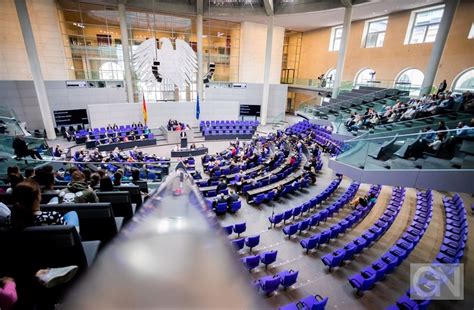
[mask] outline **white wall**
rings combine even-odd
[[[39,56],[43,76],[45,80],[64,80],[68,79],[67,74],[64,44],[62,38],[59,23],[59,19],[55,0],[31,1],[27,1],[28,11]],[[16,10],[14,0],[0,0],[0,36],[1,40],[0,49],[0,80],[31,80],[32,78],[26,51]]]
[[[130,124],[133,122],[143,121],[142,104],[140,103],[131,104],[125,103],[116,103],[118,104],[95,105],[88,105],[88,111],[91,127],[101,127],[115,123],[119,125],[124,124]],[[154,128],[166,125],[169,119],[175,119],[195,127],[199,121],[195,118],[196,102],[164,102],[162,103],[147,103],[148,119],[148,126]],[[234,120],[238,119],[240,107],[238,101],[207,101],[200,102],[200,120]]]
[[[267,25],[248,22],[241,23],[240,42],[239,82],[256,83],[263,83],[264,76],[265,56],[267,29]],[[282,59],[284,38],[285,28],[274,26],[273,32],[272,51],[272,58],[270,72],[270,84],[279,84],[280,82]]]
[[[259,83],[247,83],[247,88],[226,88],[222,87],[216,88],[206,88],[205,91],[206,100],[219,100],[223,101],[232,100],[238,100],[239,104],[256,105],[261,106],[263,94],[263,84]],[[286,110],[288,85],[284,84],[271,84],[269,94],[268,117],[268,122],[273,122],[274,118],[281,116]]]

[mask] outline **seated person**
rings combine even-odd
[[[85,181],[85,175],[80,171],[75,171],[72,175],[71,182],[67,186],[67,188],[62,190],[59,194],[59,203],[96,203],[100,201],[95,193],[88,185]]]
[[[14,189],[12,194],[15,204],[12,210],[12,228],[16,230],[21,230],[29,226],[58,225],[65,225],[65,220],[57,211],[48,211],[44,212],[40,210],[41,192],[38,183],[32,180],[26,180],[26,181],[19,183]]]
[[[213,202],[213,206],[212,206],[214,210],[216,208],[218,203],[226,203],[225,195],[222,193],[220,194],[215,198]]]
[[[226,200],[228,204],[229,208],[232,204],[232,203],[239,200],[239,196],[238,195],[235,191],[231,190],[230,189],[229,194]]]
[[[114,187],[111,179],[109,176],[105,176],[100,179],[99,190],[101,192],[113,191],[114,189]]]
[[[223,190],[227,189],[227,182],[226,184],[225,179],[221,178],[217,186],[216,190],[218,193]]]
[[[57,144],[54,150],[53,155],[55,157],[61,157],[63,152],[64,151],[60,148],[59,144]]]

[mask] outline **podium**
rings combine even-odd
[[[181,148],[187,148],[187,137],[181,137]]]

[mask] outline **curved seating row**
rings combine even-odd
[[[357,294],[362,291],[370,290],[376,283],[384,278],[386,274],[393,272],[408,256],[420,241],[429,225],[432,215],[433,199],[431,191],[429,190],[425,193],[417,193],[417,203],[415,215],[410,225],[406,230],[401,238],[383,255],[369,266],[362,270],[360,273],[353,276],[348,279],[349,283],[357,290]]]
[[[436,289],[433,285],[433,279],[436,279],[445,285],[445,281],[447,281],[454,271],[453,265],[446,264],[456,264],[460,263],[463,257],[468,235],[467,213],[465,209],[463,201],[459,195],[455,194],[453,198],[443,197],[443,204],[446,214],[446,218],[443,241],[438,254],[433,262],[433,271],[424,273],[422,277],[417,284],[420,287],[427,287],[427,291],[432,291]],[[411,290],[409,289],[406,294],[399,298],[394,305],[387,308],[391,310],[400,309],[426,309],[431,301],[430,299],[421,299],[413,300],[411,297]],[[442,273],[449,276],[443,279],[436,275]],[[440,268],[440,272],[435,270]]]
[[[271,225],[275,226],[281,222],[285,224],[287,220],[291,220],[289,219],[311,210],[331,196],[341,183],[342,178],[337,178],[331,182],[325,190],[300,206],[294,208],[288,209],[281,213],[275,214],[267,218]]]
[[[293,224],[285,226],[282,232],[290,238],[299,231],[300,235],[303,230],[309,230],[323,221],[326,221],[328,217],[333,217],[334,214],[339,212],[341,208],[349,202],[353,198],[359,187],[359,183],[353,181],[344,194],[335,202],[330,205],[326,208],[320,211],[309,218]],[[295,214],[303,213],[297,211],[307,209],[307,203],[293,209],[293,218]]]
[[[354,239],[344,246],[335,250],[331,253],[327,254],[321,258],[324,264],[329,267],[329,272],[333,267],[342,266],[345,261],[351,260],[365,248],[370,246],[374,242],[383,236],[385,233],[391,226],[395,220],[403,204],[405,193],[405,188],[394,187],[392,191],[392,197],[385,212],[382,215],[373,225],[362,234]]]
[[[307,253],[312,249],[321,247],[320,245],[328,243],[332,239],[337,238],[339,234],[344,232],[355,224],[361,221],[370,211],[374,205],[374,203],[368,203],[366,207],[359,205],[347,216],[343,219],[336,223],[332,225],[327,229],[316,234],[308,238],[306,238],[300,241],[300,245],[305,249]],[[381,185],[372,185],[369,191],[369,195],[373,193],[377,198],[381,190]]]
[[[274,250],[270,251],[259,254],[247,256],[241,259],[245,266],[249,271],[250,272],[254,269],[258,267],[261,262],[265,267],[265,269],[267,269],[269,265],[276,261],[276,260],[278,252],[279,251]]]
[[[285,270],[274,275],[265,276],[253,282],[254,286],[265,293],[268,296],[273,292],[277,290],[281,285],[284,290],[293,285],[297,282],[299,272],[292,270]]]

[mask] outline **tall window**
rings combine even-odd
[[[384,19],[380,19],[372,21],[368,21],[367,27],[367,31],[365,39],[365,48],[381,47],[383,46],[385,34],[387,27],[388,22],[388,18],[382,18]]]
[[[333,27],[331,30],[331,35],[330,42],[329,51],[337,51],[339,50],[342,36],[342,32],[343,28],[342,26],[336,26],[338,27]]]
[[[466,70],[457,77],[453,84],[452,89],[453,91],[462,93],[463,92],[468,91],[473,92],[474,90],[474,68],[471,68]]]
[[[417,69],[413,68],[408,68],[410,69],[405,69],[401,71],[398,75],[398,77],[395,82],[395,88],[408,91],[410,96],[418,96],[420,92],[421,86],[423,82],[424,76],[423,72]]]
[[[354,87],[355,86],[372,86],[375,80],[375,70],[369,68],[365,68],[360,70],[356,76],[355,83]]]
[[[425,43],[434,42],[436,37],[440,22],[443,14],[444,8],[436,8],[415,12],[414,20],[410,32],[409,44]]]

